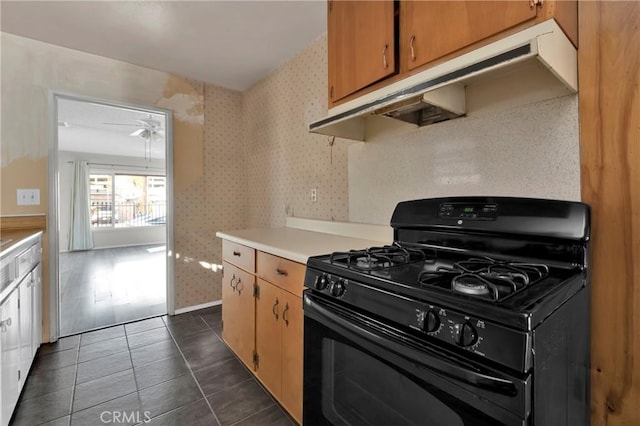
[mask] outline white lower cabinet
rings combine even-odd
[[[19,310],[18,306],[20,289],[16,288],[0,306],[0,357],[1,359],[0,366],[2,401],[2,425],[8,425],[11,416],[18,399],[20,391],[19,383],[20,359],[20,351]]]
[[[4,285],[3,291],[11,291],[0,303],[0,426],[8,425],[34,359],[42,338],[42,281],[40,260],[41,244],[39,238],[36,244],[27,245],[27,249],[21,252],[16,250],[18,254],[15,259],[8,262],[3,258],[3,277],[10,275],[9,285]],[[6,267],[10,262],[15,262],[10,268]]]
[[[19,373],[20,385],[20,389],[22,388],[33,359],[32,343],[33,325],[33,278],[33,274],[29,273],[22,281],[19,285],[19,301],[20,331],[20,368]]]
[[[42,281],[41,264],[38,264],[31,273],[33,278],[32,287],[32,342],[31,346],[32,352],[32,358],[34,358],[38,349],[42,342]]]

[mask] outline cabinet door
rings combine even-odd
[[[303,367],[303,325],[304,319],[303,314],[302,299],[298,296],[282,291],[282,302],[284,303],[282,319],[282,383],[281,402],[298,423],[302,424]]]
[[[42,341],[42,280],[41,265],[39,264],[34,269],[32,273],[33,280],[32,289],[32,324],[33,328],[32,335],[32,357],[33,359]]]
[[[255,318],[253,290],[254,276],[226,262],[223,262],[224,272],[222,284],[222,299],[223,339],[236,354],[249,368],[253,370],[253,353],[255,346],[254,338],[255,328]]]
[[[346,1],[328,0],[328,63],[329,97],[330,104],[385,77],[396,73],[395,30],[394,7],[393,1],[389,0],[379,1]]]
[[[30,272],[22,281],[19,285],[19,299],[20,335],[20,369],[21,373],[20,388],[21,389],[29,370],[31,364],[32,358],[32,299],[33,276]]]
[[[19,318],[19,311],[18,307],[19,299],[19,289],[15,289],[0,307],[0,363],[1,389],[0,389],[2,409],[2,424],[7,425],[17,402],[19,394],[20,345]]]
[[[524,22],[536,18],[538,7],[531,8],[528,0],[494,1],[413,1],[407,0],[400,3],[400,52],[403,70],[411,70],[460,49]]]
[[[283,307],[282,290],[271,284],[263,280],[258,278],[259,294],[256,305],[256,348],[259,358],[259,362],[256,369],[256,374],[268,390],[277,397],[281,394],[281,327]]]

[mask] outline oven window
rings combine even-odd
[[[458,414],[419,385],[402,374],[384,363],[368,355],[345,344],[328,339],[323,339],[322,411],[327,420],[336,425],[434,425],[463,426],[463,422]]]

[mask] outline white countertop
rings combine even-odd
[[[362,249],[391,243],[393,241],[380,241],[349,237],[327,233],[304,230],[287,227],[273,228],[251,229],[217,232],[217,237],[254,248],[271,254],[305,264],[310,256],[328,254],[335,251],[347,251],[353,249]]]

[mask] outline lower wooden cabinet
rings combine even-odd
[[[222,299],[223,339],[241,360],[291,415],[297,422],[302,423],[303,349],[303,312],[301,295],[304,281],[305,265],[234,243],[223,240],[223,262]]]
[[[294,418],[301,424],[302,420],[303,372],[303,327],[304,321],[302,299],[283,290],[282,294],[283,310],[282,339],[282,354],[281,363],[282,385],[280,400],[282,404],[286,407]]]
[[[228,345],[249,368],[253,369],[254,342],[255,328],[254,287],[255,277],[241,269],[227,262],[223,262],[224,270],[222,285],[222,293],[223,307],[222,311],[223,329],[223,339]]]
[[[265,386],[280,402],[298,422],[302,420],[302,400],[303,314],[301,298],[266,281],[258,278],[257,283],[259,289],[256,307],[256,351],[258,356],[256,366],[256,375]]]
[[[276,396],[281,395],[281,368],[282,346],[282,333],[281,329],[282,319],[282,290],[275,286],[259,278],[258,281],[259,295],[256,302],[256,351],[257,355],[256,374],[263,384]]]

